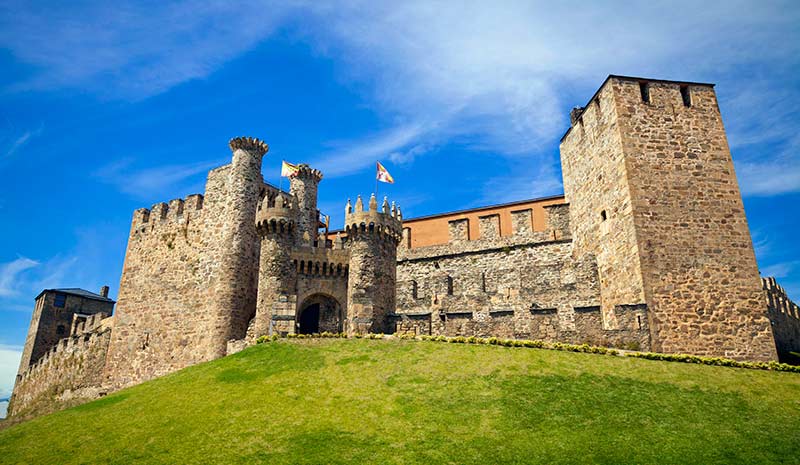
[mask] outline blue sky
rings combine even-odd
[[[717,89],[762,273],[777,276],[794,296],[800,296],[800,247],[794,237],[800,226],[800,114],[800,3],[789,1],[659,2],[492,2],[266,2],[191,1],[183,2],[0,2],[0,218],[0,398],[10,389],[36,293],[47,287],[83,287],[93,291],[108,283],[116,296],[132,210],[201,191],[207,169],[228,162],[227,139],[240,135],[259,136],[271,145],[263,170],[266,181],[277,183],[281,159],[310,163],[324,171],[319,207],[339,226],[345,199],[374,189],[374,161],[381,159],[398,182],[381,189],[403,205],[407,217],[487,204],[562,193],[557,142],[567,128],[569,108],[584,104],[609,73],[718,83]]]

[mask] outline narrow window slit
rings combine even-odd
[[[649,83],[645,82],[641,82],[639,83],[641,98],[644,103],[650,103]]]

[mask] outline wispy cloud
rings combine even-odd
[[[38,128],[33,130],[29,130],[25,131],[20,135],[13,139],[6,150],[5,157],[7,158],[13,155],[21,148],[25,145],[32,139],[40,135],[43,130],[43,125]]]
[[[196,0],[173,2],[137,2],[123,1],[109,3],[105,2],[53,3],[38,7],[28,2],[9,2],[0,16],[0,44],[20,60],[36,67],[29,76],[12,87],[18,90],[48,90],[58,88],[82,88],[107,97],[137,99],[156,94],[185,81],[206,77],[224,64],[252,48],[276,29],[283,21],[291,7],[277,2]]]
[[[22,353],[22,347],[0,344],[0,399],[10,397],[13,389],[14,382],[19,365]],[[7,403],[0,402],[0,418],[5,418],[6,415]]]
[[[722,81],[721,99],[734,146],[782,143],[798,131],[797,105],[785,103],[798,100],[798,89],[779,80],[800,66],[800,33],[795,26],[800,19],[800,8],[792,2],[711,2],[699,7],[690,2],[627,2],[610,14],[605,4],[504,1],[502,8],[482,2],[435,3],[414,0],[401,3],[346,1],[309,7],[314,19],[305,23],[307,35],[321,52],[345,60],[346,76],[370,90],[375,111],[395,120],[427,122],[411,139],[384,146],[372,137],[351,143],[355,150],[347,152],[347,160],[376,157],[365,147],[382,151],[395,162],[407,162],[445,143],[455,142],[511,158],[525,158],[530,165],[552,162],[552,145],[567,125],[567,108],[584,101],[608,73],[628,74],[687,80]],[[743,190],[748,194],[767,195],[794,189],[798,163],[791,167],[794,159],[780,160],[764,149],[751,164],[741,165]],[[783,168],[779,179],[767,186],[757,177],[773,168]],[[770,71],[762,76],[741,76],[742,66]]]
[[[318,157],[312,163],[324,172],[327,177],[335,177],[350,174],[359,170],[370,164],[374,164],[376,160],[383,159],[390,155],[399,160],[406,161],[420,151],[420,145],[416,143],[425,135],[429,134],[431,129],[423,124],[415,123],[396,127],[379,134],[353,141],[334,141],[329,143],[331,149]]]
[[[403,164],[451,142],[511,158],[524,158],[529,165],[552,162],[552,146],[567,124],[567,108],[584,101],[608,73],[720,82],[720,98],[742,178],[743,191],[749,195],[768,195],[797,190],[798,160],[763,149],[768,144],[785,144],[798,131],[797,102],[800,92],[791,78],[800,64],[800,5],[791,1],[754,2],[745,0],[697,2],[622,2],[611,12],[606,3],[523,1],[508,1],[499,6],[477,1],[451,3],[414,0],[399,3],[346,0],[335,2],[286,2],[195,0],[144,5],[131,2],[56,5],[39,9],[20,2],[0,16],[0,44],[20,60],[34,66],[29,76],[14,85],[16,89],[80,88],[118,98],[145,98],[190,80],[204,78],[278,32],[311,44],[317,52],[333,58],[345,85],[356,87],[375,112],[386,121],[388,130],[336,145],[319,159],[328,176],[347,175],[379,157]],[[781,177],[766,185],[760,176],[776,168]],[[175,165],[167,173],[181,176],[182,169],[202,169]],[[138,179],[140,186],[154,190],[154,180]],[[761,149],[758,154],[747,155],[749,149]],[[745,74],[742,69],[763,71]]]
[[[20,291],[19,284],[21,274],[27,270],[39,266],[39,262],[25,257],[21,257],[9,262],[0,264],[0,297],[5,297],[17,295]]]
[[[164,195],[173,193],[182,189],[188,189],[201,174],[205,175],[210,169],[224,164],[226,160],[203,161],[191,163],[159,166],[141,168],[135,167],[135,160],[131,158],[124,158],[107,165],[95,171],[92,175],[104,182],[114,185],[122,192],[140,199],[151,199],[160,198]]]
[[[797,268],[800,262],[796,261],[790,261],[786,262],[776,263],[775,264],[767,266],[761,269],[761,275],[765,277],[785,278],[791,275]]]

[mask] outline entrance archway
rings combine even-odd
[[[297,332],[301,334],[309,334],[327,332],[337,333],[342,332],[342,313],[341,306],[335,298],[324,294],[315,294],[306,299],[300,307],[300,311],[297,318]]]

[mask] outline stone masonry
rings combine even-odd
[[[597,258],[601,284],[601,305],[611,326],[616,325],[608,310],[619,304],[647,304],[653,350],[760,360],[776,359],[775,344],[767,316],[753,248],[713,85],[650,80],[610,76],[587,106],[574,114],[574,123],[562,140],[561,148],[565,193],[571,208],[576,254],[593,253]]]
[[[115,315],[109,318],[114,302],[67,296],[65,312],[52,308],[59,290],[43,292],[37,302],[10,408],[11,415],[52,410],[68,399],[87,399],[237,351],[265,335],[329,332],[489,336],[594,344],[636,350],[691,353],[749,360],[789,360],[800,348],[799,310],[772,278],[761,282],[713,85],[610,76],[586,105],[571,111],[571,126],[560,142],[565,195],[404,220],[400,207],[385,199],[346,201],[344,230],[324,233],[316,198],[323,173],[305,164],[299,165],[287,193],[262,181],[261,166],[269,146],[256,138],[243,137],[230,140],[231,163],[209,171],[204,193],[134,211]]]

